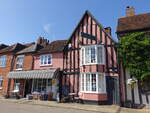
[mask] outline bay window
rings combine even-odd
[[[87,93],[85,92],[90,93],[106,93],[106,81],[104,73],[82,73],[81,76],[81,92],[84,92]]]
[[[16,68],[16,70],[22,70],[23,68],[24,55],[21,55],[17,57]]]
[[[40,56],[40,64],[41,66],[50,65],[52,64],[52,55],[48,54],[50,55],[44,55]]]
[[[6,56],[0,56],[0,67],[5,67],[6,65]]]
[[[81,49],[81,55],[80,59],[81,61],[81,65],[97,64],[104,64],[104,46],[102,45],[91,45],[89,46],[82,46]]]

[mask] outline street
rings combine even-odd
[[[24,104],[20,104],[8,102],[0,101],[0,113],[98,113],[96,112],[87,111],[81,110],[69,109],[61,108],[53,107],[49,107],[37,105]]]

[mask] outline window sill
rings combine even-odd
[[[24,70],[21,68],[19,68],[14,70],[19,71]]]
[[[47,64],[45,65],[40,65],[40,67],[52,66],[52,64]]]
[[[80,93],[85,93],[98,94],[108,94],[105,92],[97,92],[85,91],[80,91]]]
[[[106,65],[103,63],[92,63],[88,64],[83,64],[79,66],[83,66],[94,65],[98,65],[96,64],[101,65]]]
[[[0,66],[0,68],[6,68],[6,66]]]

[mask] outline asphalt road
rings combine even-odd
[[[99,113],[97,112],[86,111],[80,110],[70,109],[60,108],[54,107],[50,107],[35,105],[26,104],[22,104],[7,102],[1,102],[0,100],[0,113]]]

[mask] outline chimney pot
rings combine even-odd
[[[107,27],[105,28],[104,28],[107,33],[111,36],[111,27]]]
[[[45,37],[39,37],[37,40],[37,44],[39,44],[43,46],[44,47],[49,44],[49,40],[45,39],[43,38]]]

